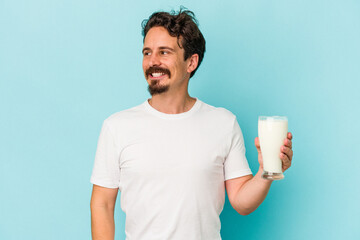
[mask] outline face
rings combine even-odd
[[[142,64],[145,77],[149,85],[149,91],[151,95],[158,94],[169,91],[169,90],[174,91],[182,89],[187,89],[187,84],[190,74],[193,69],[191,62],[191,58],[184,60],[184,50],[178,46],[177,39],[178,38],[170,36],[166,29],[162,27],[153,27],[148,32],[144,40],[143,55],[143,64]]]

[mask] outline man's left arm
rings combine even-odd
[[[259,169],[255,176],[249,175],[225,181],[226,190],[228,195],[229,200],[232,206],[239,214],[244,215],[250,214],[252,212],[262,203],[266,196],[270,188],[272,181],[270,180],[266,180],[261,177],[263,170],[263,163],[259,140],[257,137],[255,140],[255,145],[258,151]],[[292,158],[293,154],[292,147],[292,134],[288,133],[287,137],[284,141],[284,145],[281,147],[280,152],[281,150],[280,156],[282,163],[283,172],[287,170],[291,165]]]

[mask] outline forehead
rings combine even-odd
[[[177,43],[177,37],[172,37],[164,27],[154,27],[150,29],[146,35],[144,42],[144,47],[153,48],[155,48],[159,46],[168,46],[174,48],[179,48],[178,44]]]

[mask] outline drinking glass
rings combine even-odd
[[[287,137],[288,129],[288,121],[287,117],[283,116],[260,116],[258,120],[258,132],[263,162],[263,171],[262,178],[270,180],[279,180],[284,178],[282,170],[282,162],[280,158],[280,149],[284,142]]]

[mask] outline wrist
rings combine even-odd
[[[259,166],[259,168],[257,174],[256,173],[255,178],[259,181],[267,184],[271,184],[273,181],[274,180],[270,180],[262,178],[262,175],[264,171],[262,166]]]

